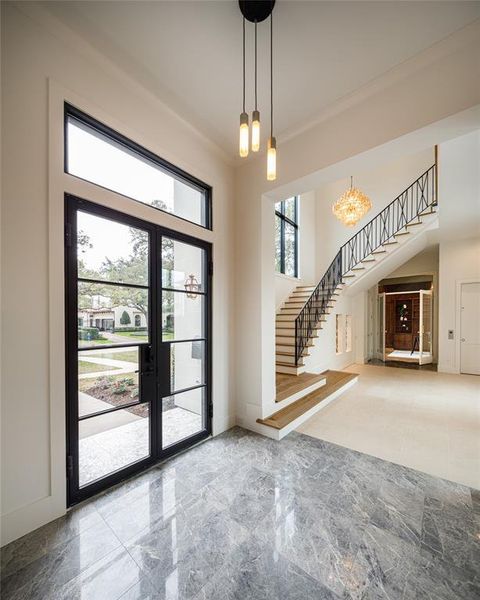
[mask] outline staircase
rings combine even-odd
[[[415,236],[418,231],[428,226],[430,220],[434,219],[438,203],[437,194],[437,167],[435,163],[403,192],[342,246],[317,286],[297,286],[276,314],[276,372],[293,375],[299,375],[305,371],[305,360],[309,355],[309,350],[343,290],[352,286],[383,261],[400,245],[407,243],[409,236]]]

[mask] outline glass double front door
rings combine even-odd
[[[211,430],[209,309],[210,305],[210,245],[71,196],[66,198],[67,384],[68,450],[67,462],[69,504],[75,503],[135,472],[154,461],[192,444],[209,435]]]

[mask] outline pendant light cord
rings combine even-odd
[[[245,95],[245,77],[246,69],[245,65],[246,61],[245,56],[245,17],[243,17],[243,113],[245,113],[245,104],[246,100]]]
[[[255,21],[255,65],[254,69],[255,73],[255,111],[257,111],[257,21]]]
[[[273,138],[273,9],[270,15],[270,59],[271,81],[270,91],[271,93],[270,104],[271,114],[270,112],[271,120],[271,133],[270,137]]]

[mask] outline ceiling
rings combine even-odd
[[[100,1],[90,2],[72,0],[40,3],[109,58],[225,151],[232,158],[236,156],[239,114],[241,110],[242,22],[237,1]],[[457,30],[480,17],[480,2],[445,1],[375,2],[335,2],[278,0],[274,12],[274,56],[275,132],[278,137],[294,133],[316,119],[322,110]],[[269,119],[269,21],[258,25],[259,47],[259,106],[265,132]],[[248,29],[247,52],[247,110],[253,110],[253,24]]]

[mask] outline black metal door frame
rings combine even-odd
[[[65,193],[65,336],[66,382],[67,478],[67,505],[71,506],[108,488],[155,463],[195,444],[211,435],[213,414],[211,390],[212,385],[212,311],[211,292],[213,271],[212,266],[212,246],[209,242],[151,223],[125,213]],[[149,342],[136,342],[130,345],[140,348],[140,353],[145,356],[148,346],[153,354],[153,368],[139,374],[140,399],[150,404],[150,456],[80,488],[79,483],[78,386],[78,335],[77,326],[78,308],[77,229],[76,216],[78,210],[109,219],[146,231],[149,236],[149,278],[148,303],[149,307],[148,326],[150,335]],[[204,316],[205,346],[205,388],[204,401],[205,429],[196,434],[162,450],[162,398],[170,394],[166,382],[170,383],[170,341],[162,341],[161,325],[162,295],[161,268],[161,242],[163,236],[201,248],[205,251],[205,312]],[[103,345],[99,348],[109,349],[111,345]]]

